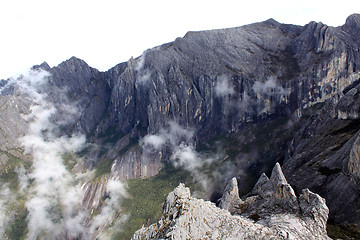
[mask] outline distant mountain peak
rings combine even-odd
[[[360,14],[354,13],[347,17],[346,22],[342,27],[342,29],[350,33],[356,35],[354,36],[359,36],[360,34]]]

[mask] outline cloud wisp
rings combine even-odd
[[[215,87],[215,92],[217,96],[223,96],[221,97],[232,95],[235,93],[234,87],[230,80],[229,79],[226,75],[222,75],[217,77],[217,81]]]
[[[205,166],[210,165],[213,161],[217,159],[214,155],[213,157],[203,155],[196,151],[193,140],[194,134],[194,130],[184,128],[174,121],[170,121],[166,127],[159,130],[158,134],[150,134],[141,139],[140,142],[144,154],[151,152],[157,151],[161,151],[166,149],[170,150],[171,154],[169,159],[175,167],[180,167],[190,172],[196,181],[196,182],[201,183],[205,190],[209,185],[210,179],[202,173],[202,168]]]
[[[137,80],[138,83],[143,84],[147,83],[151,78],[151,72],[149,69],[145,69],[145,62],[147,51],[144,51],[142,55],[137,59],[136,65],[134,68],[136,74]]]
[[[11,192],[7,186],[0,186],[0,235],[1,239],[5,239],[4,234],[7,227],[11,219],[11,215],[12,215],[11,211],[9,208],[10,203],[13,201],[13,196]]]
[[[254,83],[254,84],[252,87],[253,91],[256,93],[264,94],[270,96],[286,96],[290,94],[290,89],[286,89],[281,86],[277,81],[275,77],[270,77],[263,83],[258,81]]]
[[[109,239],[112,231],[104,232],[105,229],[110,226],[120,213],[119,211],[120,209],[121,200],[128,195],[127,194],[125,188],[124,183],[116,179],[111,179],[107,181],[106,190],[106,198],[103,204],[100,214],[95,216],[88,229],[91,236],[95,236],[96,234],[96,239]],[[128,216],[123,215],[115,222],[124,222]]]
[[[157,134],[149,134],[140,140],[140,144],[145,152],[148,151],[156,151],[160,150],[164,147],[168,147],[173,150],[183,142],[188,143],[192,141],[194,134],[193,130],[189,129],[186,129],[182,127],[174,121],[169,121],[166,128],[161,128]]]

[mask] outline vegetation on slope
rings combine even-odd
[[[143,224],[147,225],[147,226],[157,221],[162,216],[162,207],[167,195],[180,183],[185,183],[188,187],[193,188],[195,187],[191,176],[187,171],[175,168],[172,165],[168,164],[154,177],[146,179],[134,179],[128,180],[127,185],[128,198],[124,199],[122,202],[122,206],[124,210],[124,214],[128,214],[129,217],[127,222],[123,224],[122,232],[116,234],[113,239],[120,240],[130,239],[136,230],[140,229]]]

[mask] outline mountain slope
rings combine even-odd
[[[4,186],[13,186],[14,193],[21,188],[21,171],[26,173],[29,190],[34,188],[35,150],[28,150],[23,137],[29,136],[35,120],[47,120],[35,125],[42,130],[35,133],[46,143],[73,142],[84,143],[78,148],[67,146],[56,150],[66,169],[64,176],[73,176],[66,186],[78,184],[82,202],[89,214],[85,225],[90,226],[94,213],[100,213],[106,204],[114,204],[109,200],[112,179],[120,180],[153,177],[167,164],[185,168],[205,189],[204,197],[216,201],[222,194],[224,184],[235,175],[238,179],[240,196],[248,193],[262,172],[269,173],[277,161],[283,164],[284,174],[296,192],[306,187],[325,198],[330,210],[329,219],[336,223],[360,225],[359,203],[360,169],[358,153],[359,118],[360,48],[359,36],[360,28],[360,14],[352,14],[343,26],[333,27],[314,22],[301,26],[278,23],[273,19],[236,28],[186,33],[184,37],[146,51],[139,57],[120,64],[105,72],[101,72],[87,65],[83,60],[73,57],[52,69],[45,63],[33,67],[33,72],[18,79],[9,79],[0,83],[0,109],[1,113],[0,140],[1,180]],[[94,235],[100,234],[113,221],[114,217],[101,227],[92,226]],[[33,118],[40,105],[44,119]],[[80,175],[91,170],[93,175],[85,177]],[[77,232],[71,237],[85,237]]]

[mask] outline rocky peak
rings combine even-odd
[[[281,167],[279,163],[276,163],[272,171],[272,172],[271,176],[270,181],[273,185],[277,185],[281,184],[282,185],[286,185],[288,184],[286,179],[282,171]]]
[[[359,28],[360,24],[360,14],[354,13],[347,17],[345,25],[352,26],[354,28]]]
[[[190,189],[186,188],[184,184],[179,184],[179,186],[174,189],[175,190],[169,193],[165,202],[163,208],[164,213],[167,213],[169,217],[170,215],[175,218],[180,209],[184,202],[189,201],[190,197]]]
[[[318,230],[323,232],[324,233],[325,233],[326,225],[328,217],[329,211],[326,205],[325,199],[307,189],[302,189],[302,193],[299,197],[299,204],[301,211],[301,215],[303,216],[314,220],[314,224],[316,225]]]
[[[44,61],[44,62],[39,65],[35,65],[30,69],[34,70],[38,69],[42,69],[46,71],[49,71],[51,69],[47,62]]]
[[[269,19],[263,22],[265,25],[274,27],[278,27],[282,24],[280,23],[274,19],[272,18]]]
[[[242,201],[239,196],[239,192],[237,179],[235,177],[231,179],[225,188],[224,193],[221,199],[220,200],[219,206],[220,208],[228,210],[230,213],[234,213],[236,210],[234,207],[239,205],[242,204]]]
[[[258,191],[260,195],[249,197],[243,202],[239,198],[236,178],[231,179],[229,183],[226,187],[222,198],[220,204],[221,209],[216,207],[213,203],[199,199],[190,197],[190,190],[181,184],[172,192],[168,196],[163,208],[164,214],[160,221],[146,228],[144,227],[137,231],[132,238],[133,240],[142,239],[255,239],[329,239],[326,232],[326,224],[328,212],[324,199],[305,188],[299,198],[298,202],[295,196],[295,202],[290,198],[285,198],[283,203],[287,200],[289,205],[294,205],[298,212],[288,211],[282,209],[276,212],[276,208],[281,208],[281,205],[274,205],[274,200],[277,194],[283,186],[288,186],[288,189],[282,192],[294,193],[283,175],[280,165],[276,164],[273,170],[272,178],[268,179],[266,175],[262,175],[257,183]],[[263,196],[270,196],[259,201],[258,200]],[[264,209],[270,209],[273,211],[261,211]],[[250,207],[251,211],[244,214]],[[260,192],[260,187],[265,187],[264,189]]]
[[[270,179],[263,173],[255,185],[254,189],[249,194],[258,196],[256,199],[257,204],[263,206],[261,210],[267,213],[274,211],[285,211],[298,212],[297,199],[294,191],[287,181],[282,171],[280,164],[276,163],[272,171]],[[250,208],[251,213],[256,207],[252,205]]]
[[[355,35],[355,36],[359,36],[360,34],[360,14],[352,14],[347,18],[345,23],[342,27],[342,29],[346,31]]]

